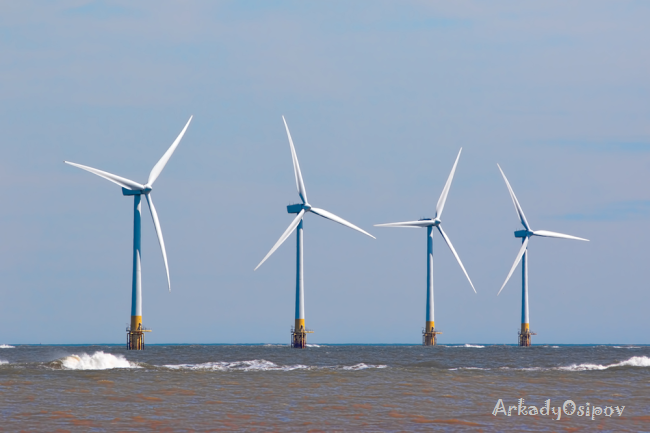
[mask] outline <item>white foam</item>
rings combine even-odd
[[[92,356],[85,353],[80,355],[71,355],[61,359],[61,363],[64,368],[74,370],[102,370],[118,368],[141,368],[138,366],[130,362],[121,355],[115,355],[101,351],[97,351]]]
[[[353,370],[353,371],[366,369],[371,368],[375,368],[379,369],[386,368],[388,367],[385,365],[368,365],[364,363],[360,363],[352,366],[346,366],[340,367],[344,370]]]
[[[589,363],[579,364],[573,364],[569,366],[565,367],[559,367],[558,370],[576,371],[595,370],[603,370],[616,367],[623,367],[627,366],[634,367],[650,367],[650,358],[645,356],[635,356],[627,360],[612,364],[607,365],[593,364]]]
[[[314,347],[318,348],[322,346],[315,344],[306,344],[307,347]]]
[[[13,346],[5,344],[0,344],[0,349],[15,348],[15,346]]]
[[[641,347],[637,346],[612,346],[615,348],[632,349],[637,349]]]
[[[463,345],[451,345],[445,346],[443,347],[458,348],[483,348],[486,346],[480,345],[465,344]]]
[[[550,371],[554,370],[565,371],[581,371],[604,370],[617,367],[650,367],[650,357],[642,356],[635,356],[627,360],[616,363],[605,365],[589,363],[573,364],[568,366],[554,367],[499,367],[498,370],[538,371]],[[458,367],[456,368],[450,368],[449,371],[464,370],[492,370],[492,368],[466,367]]]
[[[361,363],[351,366],[326,366],[322,367],[310,366],[300,364],[290,365],[279,365],[267,360],[262,359],[260,360],[238,361],[232,362],[209,362],[198,364],[176,364],[164,365],[163,367],[176,370],[199,370],[222,371],[282,371],[305,370],[325,369],[360,370],[371,368],[386,368],[386,365],[369,365]]]
[[[9,362],[5,360],[0,360],[0,365],[7,364],[9,364]]]
[[[237,371],[289,371],[299,369],[307,369],[308,367],[300,364],[284,366],[278,365],[269,361],[263,360],[240,361],[230,362],[210,362],[199,364],[164,365],[164,367],[172,369],[201,370],[226,371],[232,370]]]
[[[490,368],[469,367],[460,367],[458,368],[454,368],[448,369],[452,371],[461,370],[490,370]]]

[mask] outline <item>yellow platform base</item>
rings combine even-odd
[[[307,344],[307,334],[314,332],[306,329],[304,325],[304,319],[295,319],[295,326],[291,330],[291,346],[294,348],[306,348]]]

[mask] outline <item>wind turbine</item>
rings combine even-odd
[[[533,236],[589,241],[586,239],[564,234],[543,230],[532,230],[528,223],[521,207],[501,167],[497,164],[506,184],[517,213],[525,230],[519,230],[514,232],[515,238],[522,238],[522,245],[516,257],[515,261],[502,286],[497,295],[498,296],[508,282],[519,262],[522,261],[522,318],[521,329],[519,333],[519,346],[531,346],[531,336],[537,334],[530,332],[529,321],[528,288],[528,255],[527,248],[530,238]]]
[[[433,280],[433,230],[435,226],[455,257],[474,291],[476,293],[475,289],[468,274],[450,240],[442,228],[440,220],[460,156],[462,149],[461,148],[436,206],[436,213],[434,218],[424,218],[417,221],[399,222],[395,223],[377,224],[374,226],[383,227],[427,228],[427,292],[426,315],[426,325],[423,334],[423,345],[428,346],[432,346],[437,343],[437,339],[436,335],[442,333],[435,330],[434,311]]]
[[[166,165],[185,133],[192,119],[192,115],[184,128],[170,147],[152,169],[146,184],[141,184],[117,175],[90,167],[66,161],[65,163],[82,169],[106,179],[122,187],[123,196],[134,196],[133,261],[131,324],[127,331],[127,349],[134,350],[144,350],[144,332],[152,332],[142,327],[141,263],[141,196],[144,195],[148,204],[161,249],[166,270],[169,291],[171,291],[168,263],[159,219],[153,201],[151,193],[154,183]]]
[[[306,334],[314,331],[308,331],[305,327],[304,302],[303,259],[303,218],[308,213],[313,213],[326,219],[336,222],[360,232],[375,239],[372,235],[349,222],[323,209],[313,207],[309,204],[298,160],[292,139],[284,116],[282,116],[289,141],[298,193],[301,199],[302,203],[287,206],[288,213],[297,215],[279,239],[254,270],[256,270],[267,260],[288,237],[297,229],[296,295],[295,312],[295,326],[292,330],[292,347],[297,348],[306,348]]]

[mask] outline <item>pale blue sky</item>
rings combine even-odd
[[[142,182],[192,114],[196,118],[157,183],[154,193],[168,252],[173,292],[167,293],[163,263],[150,218],[143,218],[143,258],[144,324],[154,329],[148,342],[288,342],[294,307],[295,248],[293,235],[258,271],[252,271],[292,220],[284,206],[298,201],[288,144],[280,115],[287,116],[311,203],[342,216],[378,237],[376,241],[310,214],[305,221],[306,318],[316,343],[419,343],[424,320],[426,231],[378,228],[372,224],[430,217],[459,148],[464,148],[442,221],[475,284],[476,296],[439,236],[434,244],[436,325],[444,332],[440,342],[515,343],[520,320],[520,273],[496,296],[520,245],[511,232],[521,228],[496,163],[503,167],[532,227],[586,237],[591,243],[535,238],[530,247],[531,328],[538,333],[533,343],[648,343],[650,200],[647,181],[650,163],[649,5],[645,2],[446,2],[424,1],[290,2],[94,2],[78,0],[53,2],[0,2],[0,199],[0,343],[122,343],[130,312],[132,202],[112,183],[62,163],[68,160],[102,169]]]

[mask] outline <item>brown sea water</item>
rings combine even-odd
[[[144,352],[127,351],[121,346],[19,346],[0,348],[0,431],[69,431],[73,432],[152,431],[455,431],[650,431],[650,346],[536,346],[532,347],[451,345],[431,347],[400,345],[375,346],[325,345],[299,350],[280,345],[149,345]],[[511,416],[492,413],[501,398],[506,408],[518,405],[518,398],[525,398],[524,406],[538,410],[550,399],[550,407],[561,409],[567,399],[579,406],[599,407],[612,415],[578,416],[578,411],[570,415],[518,415],[518,409],[511,410]],[[620,417],[615,407],[625,406]]]

